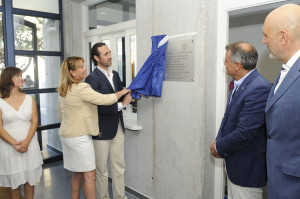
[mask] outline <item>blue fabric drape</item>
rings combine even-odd
[[[151,36],[152,42],[152,50],[150,55],[136,76],[128,88],[129,89],[131,89],[133,98],[141,98],[140,94],[145,96],[148,97],[149,95],[159,97],[161,97],[162,85],[164,76],[165,68],[165,55],[167,44],[169,42],[167,42],[158,48],[158,46],[159,42],[167,35],[160,35],[156,36]]]

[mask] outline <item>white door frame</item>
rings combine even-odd
[[[125,37],[125,42],[126,42],[125,46],[129,51],[127,52],[130,53],[129,47],[130,36],[135,34],[136,30],[136,20],[132,20],[130,21],[124,22],[99,29],[89,30],[84,32],[84,42],[86,66],[89,66],[89,61],[90,63],[89,56],[89,42],[96,41],[94,42],[99,42],[102,40],[110,40],[110,49],[112,52],[112,66],[114,70],[118,71],[117,66],[117,55],[116,42],[115,38],[120,37]],[[130,77],[131,71],[128,71],[132,69],[128,65],[128,69],[126,73],[126,86],[127,84],[128,86],[131,81],[131,79],[127,81],[127,77]],[[125,59],[130,59],[130,55],[128,54],[128,58]],[[129,62],[126,62],[126,65],[129,64]]]
[[[229,12],[241,10],[247,8],[253,8],[259,6],[264,6],[280,2],[290,2],[292,3],[296,1],[290,0],[242,0],[244,1],[236,0],[218,0],[218,21],[217,42],[217,66],[224,66],[223,65],[223,61],[225,54],[225,46],[228,42],[229,34]],[[217,81],[216,86],[216,127],[217,131],[215,133],[217,134],[226,107],[227,95],[227,83],[226,78],[225,67],[221,67],[224,69],[222,70],[216,70],[216,76]],[[225,179],[223,165],[223,161],[219,159],[216,159],[215,164],[215,180],[214,195],[214,199],[224,199],[224,185]]]
[[[130,35],[135,34],[136,30],[136,20],[132,20],[104,27],[102,27],[98,29],[89,30],[89,13],[88,8],[93,5],[104,2],[106,0],[86,0],[80,3],[81,7],[82,16],[83,38],[84,50],[83,48],[84,56],[84,57],[86,61],[86,66],[90,66],[89,49],[89,42],[94,41],[101,41],[101,39],[106,39],[106,38],[112,41],[114,36],[115,37],[117,36],[115,35],[123,36],[127,37],[125,38],[126,46],[129,46],[129,39]],[[116,55],[112,55],[113,59],[112,62],[113,62],[111,66],[116,67],[116,61],[117,57]],[[113,41],[113,43],[110,47],[110,49],[114,54],[116,51],[116,46]],[[129,82],[127,81],[126,82],[126,85],[131,82],[131,79]],[[132,77],[128,73],[128,77]],[[126,73],[126,81],[127,80],[127,75]],[[116,70],[116,68],[112,69]]]

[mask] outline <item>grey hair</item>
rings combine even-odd
[[[232,62],[237,62],[241,63],[244,69],[247,70],[251,70],[255,68],[256,68],[257,61],[258,59],[258,55],[257,51],[254,46],[247,42],[240,41],[230,44],[226,45],[225,49],[228,51],[231,51],[231,55],[230,57]],[[248,49],[247,47],[246,49],[240,44],[248,44],[250,48]]]

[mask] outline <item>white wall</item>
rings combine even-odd
[[[196,0],[185,1],[175,0],[151,0],[146,1],[137,1],[137,41],[138,63],[144,63],[151,51],[151,36],[163,34],[174,35],[192,32],[198,33],[195,37],[195,43],[194,82],[178,82],[164,81],[162,97],[158,98],[149,97],[138,102],[138,122],[144,128],[138,133],[126,132],[126,185],[152,198],[173,199],[180,198],[214,198],[213,185],[214,167],[209,155],[209,146],[214,137],[215,130],[214,117],[205,110],[214,110],[213,100],[207,100],[207,93],[212,94],[206,91],[206,84],[214,87],[214,78],[207,80],[207,74],[212,74],[215,69],[213,51],[207,52],[214,49],[215,40],[207,34],[208,5],[213,12],[216,8],[216,1],[209,2]],[[209,30],[216,30],[214,19],[210,23]],[[209,62],[207,57],[212,58]],[[209,17],[214,14],[211,12]],[[211,119],[208,123],[207,118]]]
[[[70,0],[63,0],[63,14],[64,36],[64,53],[65,57],[73,56],[77,56],[84,57],[83,31],[85,30],[84,24],[85,26],[85,22],[83,20],[82,6],[78,3],[74,2]]]

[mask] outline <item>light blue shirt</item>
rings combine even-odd
[[[230,105],[232,98],[233,94],[237,91],[239,87],[246,78],[246,77],[252,73],[254,69],[250,71],[244,76],[239,80],[234,80],[234,87],[232,91],[230,96],[229,103]]]

